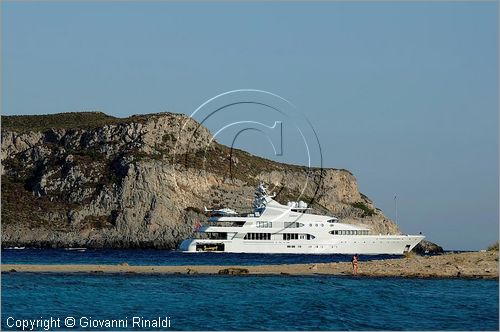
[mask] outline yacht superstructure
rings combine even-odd
[[[229,209],[214,210],[218,212],[210,216],[208,220],[208,225],[200,225],[197,230],[200,238],[183,240],[179,249],[189,252],[208,252],[206,251],[241,253],[281,253],[314,254],[403,254],[413,249],[425,236],[420,235],[372,235],[370,229],[340,222],[337,218],[309,213],[310,210],[304,202],[290,202],[286,205],[282,205],[273,199],[261,183],[256,190],[252,212],[247,214],[238,214],[234,211]]]

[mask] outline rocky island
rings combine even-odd
[[[116,118],[100,113],[88,112],[33,116],[2,116],[1,144],[2,208],[2,246],[116,248],[177,248],[180,241],[193,235],[195,222],[206,218],[199,207],[227,205],[241,211],[250,210],[250,203],[245,199],[252,196],[255,185],[262,180],[274,188],[278,201],[285,202],[299,198],[323,214],[335,215],[348,223],[367,225],[375,234],[396,234],[400,232],[396,225],[379,210],[370,199],[359,191],[355,177],[348,170],[311,168],[274,162],[217,143],[207,129],[186,115],[165,113]]]

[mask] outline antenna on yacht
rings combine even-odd
[[[398,225],[398,216],[397,201],[397,194],[395,194],[394,197],[395,213],[395,221],[397,227]]]

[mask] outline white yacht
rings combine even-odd
[[[238,214],[232,210],[218,210],[208,218],[208,225],[198,225],[199,238],[184,240],[180,246],[180,250],[188,252],[203,252],[262,253],[326,254],[392,254],[401,255],[413,249],[425,236],[420,235],[372,235],[370,229],[340,222],[337,218],[309,213],[309,209],[305,202],[290,202],[285,206],[274,200],[272,196],[267,194],[266,189],[261,183],[257,188],[253,205],[253,212],[246,214]]]

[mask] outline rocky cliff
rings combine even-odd
[[[214,141],[209,131],[185,115],[166,113],[130,117],[125,119],[114,118],[101,113],[67,113],[41,116],[3,116],[1,137],[2,211],[2,246],[96,247],[140,247],[175,248],[183,239],[192,235],[196,220],[205,220],[200,208],[206,207],[228,206],[240,211],[250,211],[255,184],[263,180],[277,196],[277,200],[283,203],[300,199],[310,203],[316,211],[337,216],[346,222],[367,225],[375,233],[398,233],[397,226],[377,209],[369,198],[360,193],[355,178],[349,171],[334,169],[315,169],[278,163],[251,155],[243,151],[228,148]]]

